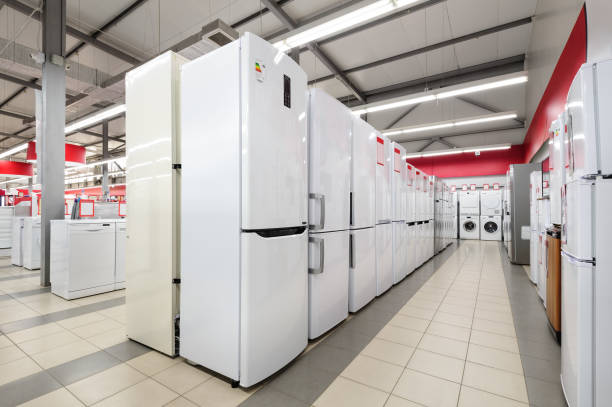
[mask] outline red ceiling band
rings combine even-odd
[[[86,151],[85,147],[71,144],[65,144],[65,160],[67,163],[84,164],[86,161]],[[37,160],[36,147],[36,142],[32,141],[28,143],[26,155],[26,160],[31,162]]]
[[[30,163],[16,162],[17,161],[0,160],[0,176],[25,176],[29,177],[33,176],[33,168]]]

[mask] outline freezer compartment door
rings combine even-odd
[[[407,251],[406,255],[407,261],[407,275],[411,274],[415,270],[417,265],[416,254],[416,225],[407,225]]]
[[[240,386],[248,387],[270,376],[295,358],[307,346],[308,322],[307,231],[300,234],[266,238],[256,233],[241,233],[241,246],[242,261],[241,265],[240,342]]]
[[[350,186],[350,172],[351,168],[350,155],[351,148],[350,141],[352,122],[352,114],[344,105],[324,92],[315,88],[310,93],[309,136],[309,222],[311,230],[322,231],[347,230],[349,226]]]
[[[343,231],[313,234],[309,235],[309,274],[308,278],[309,296],[309,339],[317,338],[345,319],[348,315],[349,267],[349,231]]]
[[[241,37],[241,75],[242,93],[241,122],[242,142],[241,151],[235,151],[242,156],[242,229],[251,230],[290,227],[305,225],[307,220],[307,78],[303,70],[289,57],[281,53],[269,43],[254,35],[247,33]]]
[[[562,294],[561,328],[563,335],[561,346],[561,379],[565,395],[569,406],[573,407],[586,406],[592,406],[593,382],[593,294],[593,268],[591,264],[578,261],[566,253],[562,251],[562,282],[561,286]]]
[[[393,283],[393,266],[392,262],[393,250],[393,225],[390,224],[375,225],[376,235],[376,271],[377,281],[376,285],[377,289],[377,296],[381,295],[391,287]]]
[[[355,230],[350,231],[350,255],[349,259],[350,263],[349,278],[349,312],[356,312],[376,297],[376,238],[375,227],[363,229]]]
[[[352,197],[351,206],[351,227],[356,228],[370,227],[376,223],[376,214],[375,203],[376,191],[375,187],[376,171],[376,130],[364,121],[357,117],[353,117],[352,141],[351,174],[351,193]]]

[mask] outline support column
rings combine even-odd
[[[64,219],[64,199],[65,137],[64,133],[65,123],[65,70],[64,66],[65,40],[66,0],[45,0],[42,15],[42,30],[43,52],[45,56],[42,71],[42,132],[38,171],[42,174],[41,221],[41,270],[40,281],[42,286],[50,286],[50,220]]]
[[[108,121],[104,121],[102,125],[102,134],[103,160],[107,160],[109,158],[108,143],[108,135],[109,137],[108,130],[109,132],[108,125]],[[102,184],[103,200],[106,201],[108,200],[110,195],[109,190],[108,165],[109,164],[103,164],[102,169],[103,175],[102,180]]]

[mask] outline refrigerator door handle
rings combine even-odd
[[[355,268],[356,263],[355,256],[355,244],[354,235],[352,232],[349,236],[349,267],[351,268]]]
[[[320,201],[320,220],[318,224],[311,224],[309,225],[310,229],[315,230],[319,230],[324,228],[325,224],[325,197],[323,194],[313,193],[309,193],[309,199],[312,199]]]
[[[561,255],[567,259],[570,263],[577,265],[582,265],[582,266],[586,265],[590,265],[594,266],[596,263],[594,259],[592,260],[582,259],[572,255],[564,251],[561,251]]]
[[[315,268],[308,267],[309,274],[319,274],[323,273],[324,269],[324,238],[312,237],[311,235],[308,239],[309,243],[313,243],[318,245],[319,255],[319,267]]]

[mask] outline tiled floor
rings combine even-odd
[[[541,305],[522,268],[509,265],[498,243],[470,241],[452,245],[318,342],[280,373],[261,385],[250,389],[232,389],[228,382],[179,358],[172,359],[126,339],[124,292],[119,291],[66,302],[38,285],[38,273],[10,266],[8,258],[0,259],[0,405],[55,406],[101,405],[106,406],[372,406],[527,406],[563,406],[559,390],[559,350],[547,331]]]

